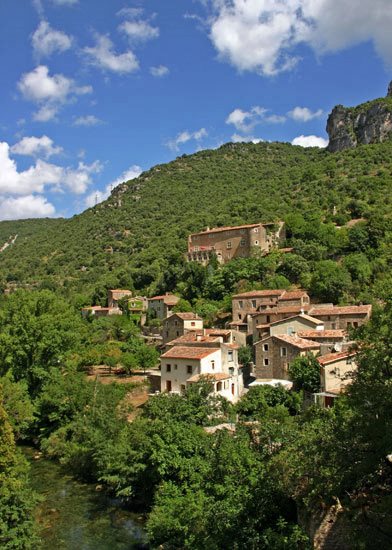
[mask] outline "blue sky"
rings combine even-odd
[[[335,104],[353,105],[385,94],[392,72],[392,8],[390,0],[131,0],[127,2],[116,0],[2,0],[0,4],[0,219],[72,215],[105,198],[113,187],[158,163],[167,162],[180,155],[218,146],[229,141],[276,140],[302,145],[326,146],[325,130],[327,115]]]

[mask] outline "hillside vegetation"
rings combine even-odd
[[[360,147],[335,154],[314,148],[306,149],[282,143],[226,144],[216,150],[208,150],[181,157],[168,164],[156,166],[136,179],[117,187],[108,200],[70,219],[30,220],[0,223],[0,244],[17,233],[18,240],[0,255],[0,283],[35,283],[42,287],[60,289],[66,295],[82,294],[81,302],[87,302],[96,297],[99,288],[123,286],[149,293],[177,290],[188,276],[184,262],[188,233],[210,226],[229,225],[286,219],[289,231],[288,247],[294,245],[295,251],[283,262],[299,265],[282,268],[282,261],[278,260],[271,271],[286,278],[279,283],[315,285],[316,272],[326,270],[316,262],[337,262],[350,278],[345,287],[345,299],[358,300],[365,289],[384,282],[388,274],[392,186],[392,144],[388,143]],[[367,220],[350,229],[335,229],[356,218]],[[257,274],[252,278],[268,285],[279,282],[276,278],[265,281]],[[253,280],[245,274],[234,278],[231,291],[240,279]],[[301,280],[292,270],[309,275]],[[341,265],[350,254],[349,265]]]

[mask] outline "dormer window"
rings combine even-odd
[[[227,249],[231,249],[232,247],[232,242],[230,241],[228,241],[226,247],[227,245]]]

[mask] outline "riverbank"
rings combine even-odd
[[[40,530],[40,536],[42,540],[41,550],[116,550],[143,549],[148,548],[146,536],[143,527],[143,518],[123,508],[120,501],[109,496],[103,491],[98,491],[95,485],[82,483],[65,474],[60,465],[44,458],[34,459],[37,451],[30,447],[22,447],[22,451],[31,464],[31,485],[41,498],[41,502],[37,505],[36,517]]]

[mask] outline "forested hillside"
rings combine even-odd
[[[287,260],[299,265],[286,267],[280,274],[278,261],[272,272],[285,276],[287,284],[310,284],[316,272],[325,268],[315,265],[321,261],[338,261],[340,268],[345,257],[351,255],[350,265],[343,265],[349,299],[359,299],[359,289],[384,280],[388,270],[389,225],[391,221],[392,143],[370,145],[334,154],[314,148],[306,149],[285,143],[263,143],[255,144],[226,144],[216,150],[208,150],[181,157],[168,164],[157,166],[144,173],[137,179],[117,187],[107,201],[68,220],[31,220],[0,223],[0,243],[4,243],[12,235],[18,234],[18,240],[0,255],[0,283],[34,283],[49,288],[61,288],[64,294],[84,293],[82,301],[89,302],[100,287],[125,286],[149,293],[176,289],[184,278],[184,257],[188,233],[209,226],[226,225],[283,219],[287,220],[290,239],[287,244],[294,247],[295,257]],[[364,218],[363,222],[351,228],[336,229],[355,218]],[[293,270],[309,274],[307,279],[299,281]]]

